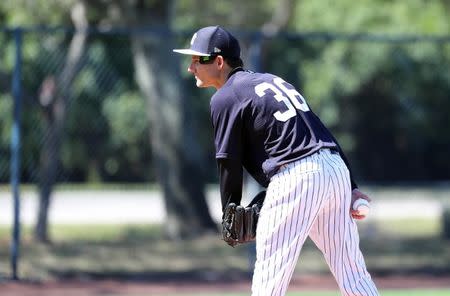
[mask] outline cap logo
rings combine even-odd
[[[222,50],[216,47],[214,47],[214,51],[213,49],[214,53],[220,53],[221,51]]]
[[[194,34],[191,40],[190,45],[194,45],[192,44],[194,43],[196,38],[197,38],[197,33],[194,33]]]

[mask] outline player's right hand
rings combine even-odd
[[[360,198],[367,200],[369,203],[371,200],[366,194],[362,193],[359,189],[355,188],[352,192],[352,197],[350,207],[350,215],[351,215],[353,219],[360,220],[364,219],[367,216],[363,215],[360,215],[358,211],[353,209],[353,205],[356,200]]]

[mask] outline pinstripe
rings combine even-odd
[[[334,253],[332,256],[335,260],[335,264],[333,268],[335,271],[338,266],[338,258],[339,258],[336,253],[337,251],[337,246],[338,245],[341,246],[342,241],[341,243],[340,236],[335,234],[337,229],[338,231],[339,224],[337,220],[339,216],[337,212],[334,212],[334,223],[333,227],[334,231],[334,235],[332,236],[336,239],[333,239],[334,245]],[[341,196],[345,194],[342,189],[340,181],[340,175],[336,170],[334,166],[333,165],[332,170],[335,174],[336,179],[335,180],[336,183],[338,188],[337,191],[339,192],[338,196]],[[335,204],[334,208],[337,209],[339,208],[339,214],[341,211],[342,206],[341,203],[342,201],[336,196],[334,194],[333,199]],[[336,240],[339,240],[338,243],[336,246]],[[338,207],[338,203],[339,201],[339,205]]]
[[[346,295],[350,295],[349,288],[351,292],[350,278],[349,271],[348,265],[349,266],[348,262],[344,259],[343,265],[344,269],[344,275],[345,277],[343,281],[343,287],[346,293]],[[344,248],[347,248],[347,246],[344,246]],[[345,253],[344,255],[346,255]],[[353,274],[352,275],[353,277]]]
[[[368,281],[370,277],[365,268],[365,266],[363,258],[361,253],[355,244],[359,243],[359,238],[354,238],[350,241],[352,242],[352,249],[354,253],[354,257],[359,264],[360,265],[355,265],[354,269],[358,272],[356,273],[362,275],[360,279],[359,280],[355,280],[356,284],[361,283],[361,288],[367,293],[369,293],[366,288],[368,288],[370,292],[370,295],[377,295],[377,293],[375,287],[371,285]],[[351,225],[354,229],[357,225]],[[362,284],[366,284],[366,287],[362,286]]]
[[[278,236],[276,236],[276,244],[271,244],[272,247],[269,253],[270,254],[269,256],[270,260],[277,262],[276,258],[274,258],[270,255],[274,254],[274,249],[275,251],[278,245]],[[272,229],[275,229],[277,233],[278,231],[278,227],[276,227],[276,223],[277,221],[276,216],[277,212],[276,212],[270,216],[273,218],[273,224]],[[289,178],[283,178],[283,185],[282,192],[283,192],[282,196],[284,196],[286,190],[290,189],[289,188],[286,184],[286,180],[289,180]],[[274,278],[277,269],[273,268],[271,269],[267,269],[269,278]],[[279,201],[277,197],[274,207],[275,210],[279,206]],[[269,281],[267,281],[267,284],[266,289],[270,288],[269,287]],[[269,272],[273,272],[272,276]],[[283,173],[284,176],[287,173]],[[280,214],[282,215],[282,213],[280,210]]]
[[[304,242],[306,239],[312,225],[311,220],[308,218],[303,221],[310,222],[301,225],[305,227],[299,229],[300,230],[296,240],[296,245],[295,250],[296,250],[294,258],[297,259],[301,251],[301,247],[303,246]],[[295,266],[293,263],[289,271],[289,276],[284,280],[282,285],[281,286],[281,290],[282,294],[280,295],[284,295],[288,282],[291,280]],[[310,197],[309,198],[310,194],[314,195],[314,190],[310,190],[309,186],[305,186],[306,188],[306,192],[305,194],[306,198],[303,198],[307,201],[310,201],[314,199]],[[304,209],[303,214],[307,209],[308,203],[304,202],[305,206],[303,207]],[[305,183],[305,181],[302,177],[301,184]],[[307,211],[308,213],[311,211]],[[309,228],[308,224],[310,224]],[[297,227],[298,228],[298,224]]]
[[[278,285],[273,285],[273,287],[271,295],[278,295],[282,293],[283,293],[283,288],[286,284],[286,282],[283,282],[283,278],[284,280],[286,277],[286,271],[287,267],[282,270],[282,274],[281,279],[282,281],[281,284],[277,286]],[[293,173],[289,170],[289,180],[292,182],[293,177],[295,177],[295,174],[291,174]],[[288,260],[292,257],[288,256],[290,255],[290,250],[288,250],[288,255],[286,258],[286,260],[290,261]],[[282,262],[286,265],[290,263],[288,262]],[[283,241],[283,247],[285,242],[286,241]],[[293,183],[295,184],[295,178]],[[276,289],[278,288],[279,290],[277,291]],[[291,195],[289,192],[289,196]],[[289,235],[289,239],[290,241],[290,237]],[[285,249],[284,246],[283,249]],[[281,265],[280,268],[281,270]]]
[[[330,246],[329,251],[328,257],[330,261],[330,266],[332,270],[335,270],[336,265],[337,264],[331,260],[336,257],[332,255],[334,255],[336,248],[336,243],[335,239],[330,240],[330,239],[326,241],[328,241]],[[334,213],[330,211],[330,214],[327,215],[329,220],[328,227],[328,236],[329,238],[334,237],[332,238],[336,237],[331,235],[331,230],[335,230],[335,220],[332,218],[336,218],[331,214]],[[333,184],[336,184],[337,176],[334,167],[330,168],[331,179]],[[332,198],[329,203],[334,202],[334,207],[332,208],[336,208],[336,198]],[[326,154],[325,158],[328,163],[331,161],[329,159]],[[330,198],[333,197],[333,192],[330,192]]]
[[[273,177],[269,185],[265,203],[262,209],[258,226],[257,245],[257,259],[252,284],[252,296],[263,296],[284,295],[291,279],[304,242],[308,234],[322,252],[341,290],[342,295],[353,296],[374,296],[379,295],[366,269],[363,257],[359,249],[359,238],[356,226],[349,213],[351,191],[349,173],[342,159],[337,155],[322,151],[306,158],[291,164],[285,169]]]
[[[284,227],[283,226],[284,223],[280,223],[276,228],[277,238],[274,250],[278,250],[279,248],[279,241],[283,239],[281,235],[280,227]],[[271,278],[274,278],[277,272],[277,263],[278,261],[280,267],[282,266],[283,262],[282,263],[282,258],[278,258],[279,254],[279,252],[275,252],[275,267],[272,271],[273,271],[273,274]],[[281,204],[281,206],[279,210],[278,209],[279,214],[279,218],[275,220],[277,221],[281,221],[280,220],[283,216],[283,203],[282,200],[279,204]],[[273,295],[275,287],[276,286],[272,286],[271,294]],[[281,198],[284,199],[284,193]],[[273,254],[274,252],[272,249],[271,254]],[[285,188],[289,188],[289,187],[285,185]],[[277,206],[278,208],[278,203],[277,204],[276,208]]]
[[[341,272],[340,273],[338,282],[344,283],[344,275],[343,273],[345,269],[343,268],[344,260],[345,232],[346,234],[346,223],[345,218],[348,213],[350,206],[350,200],[346,199],[343,206],[340,209],[339,235],[340,243],[341,249],[340,247],[340,252],[339,257],[341,262],[340,263]],[[344,183],[349,183],[345,181],[349,181],[351,179],[350,178],[348,170],[342,170],[342,177],[341,181]],[[351,188],[351,184],[342,184],[342,188],[344,188],[350,186]]]
[[[347,257],[350,263],[351,268],[350,269],[350,270],[352,273],[353,282],[351,286],[353,288],[359,292],[361,295],[362,293],[362,292],[358,286],[357,284],[359,281],[359,276],[358,276],[361,272],[355,261],[351,258],[356,258],[356,255],[353,244],[352,244],[348,254],[350,255],[351,254],[353,256],[349,256]],[[356,275],[355,273],[356,271]]]
[[[267,250],[266,241],[269,235],[269,232],[271,228],[263,224],[264,220],[266,216],[266,202],[264,204],[261,211],[261,215],[258,224],[258,229],[261,232],[257,236],[257,240],[260,238],[264,238],[264,240],[257,242],[257,246],[259,245],[263,245],[262,252],[262,256],[260,256],[257,248],[257,260],[255,264],[255,272],[259,266],[262,265],[261,270],[269,270],[269,261],[265,260],[267,256]],[[279,185],[279,180],[277,180],[269,186],[268,191],[269,191],[266,197],[269,202],[271,197],[275,195],[275,190]],[[268,278],[268,274],[261,274],[262,280],[261,280],[267,287],[269,276]],[[270,209],[271,204],[267,202],[267,207],[268,205]],[[268,220],[267,223],[270,224],[270,220]],[[270,218],[270,216],[267,217]]]
[[[299,183],[298,176],[300,171],[298,167],[294,167],[294,175],[292,176],[293,184],[295,184],[294,189],[293,202],[298,201],[299,196],[299,192],[303,192],[303,184]],[[291,224],[294,228],[291,228],[292,236],[290,236],[289,245],[294,241],[297,236],[297,225],[292,222],[300,220],[300,207],[296,207],[294,203],[294,209],[297,209],[296,213],[292,220],[291,219]],[[288,270],[286,275],[286,269],[283,274],[283,279],[279,287],[280,288],[279,295],[283,295],[284,294],[291,277]],[[297,252],[295,248],[290,247],[289,252],[289,256],[292,250],[294,252],[293,256],[288,257],[293,261],[288,263],[292,266],[298,257]],[[294,267],[290,267],[291,269]]]
[[[298,258],[301,248],[303,244],[306,239],[306,237],[310,232],[314,224],[313,222],[316,221],[319,213],[319,210],[322,206],[323,196],[324,195],[319,193],[319,194],[317,197],[317,190],[314,189],[315,183],[314,185],[314,181],[312,184],[310,183],[313,187],[311,191],[310,191],[313,196],[316,192],[315,196],[308,198],[308,194],[306,194],[307,201],[308,200],[313,200],[318,197],[318,196],[322,197],[319,203],[319,205],[316,209],[316,213],[313,219],[305,219],[305,221],[310,221],[309,225],[310,224],[306,231],[302,232],[302,234],[301,239],[298,239],[296,248],[297,250],[295,258]],[[292,277],[293,273],[293,269],[292,269],[288,280],[289,282]],[[318,190],[321,190],[322,187],[318,187]],[[324,175],[319,173],[319,178],[321,174],[322,175]],[[305,224],[308,225],[308,223]]]
[[[284,269],[282,278],[284,278],[280,286],[279,284],[279,292],[280,296],[283,292],[283,288],[284,290],[287,286],[290,280],[290,278],[289,274],[286,269]],[[288,247],[295,237],[296,231],[295,227],[293,229],[293,224],[294,220],[299,220],[291,218],[290,225],[288,240],[286,243]],[[297,179],[299,168],[295,166],[293,174],[291,176],[291,180],[294,180],[293,184],[297,184],[298,180]],[[294,190],[294,194],[289,197],[294,200],[296,199],[298,186],[296,186]],[[295,252],[293,257],[292,255],[291,257],[291,253],[293,249],[290,246],[287,258],[289,261],[289,258],[295,258]],[[294,212],[295,207],[292,207],[292,215]]]
[[[285,223],[281,223],[281,227],[283,228],[283,231],[280,231],[280,239],[282,243],[282,245],[281,249],[283,250],[287,249],[283,246],[285,246],[287,240],[285,238],[285,234],[286,228]],[[287,206],[285,201],[286,195],[283,195],[282,202],[282,206],[280,212],[280,220],[284,217],[290,217],[285,213],[288,209],[286,208]],[[281,269],[284,264],[283,252],[279,252],[280,259],[279,259],[275,261],[279,263],[279,265],[278,269],[277,266],[274,271],[274,273],[280,269]],[[272,288],[272,294],[274,294],[276,286],[274,285]],[[291,176],[288,178],[289,182],[290,182],[292,178],[292,174],[288,174]],[[283,274],[280,278],[284,278],[285,270],[283,270]],[[287,184],[286,188],[290,188],[289,184],[288,186]],[[278,249],[278,240],[277,243],[277,248],[275,249]],[[289,199],[290,193],[287,196]],[[289,260],[289,257],[285,258]]]
[[[351,240],[352,248],[351,248],[353,252],[353,257],[351,258],[356,258],[355,263],[355,270],[357,271],[358,275],[363,275],[365,272],[364,268],[361,265],[361,258],[358,248],[356,248],[355,243],[357,241],[359,241],[359,239],[354,238],[352,239]],[[361,282],[361,278],[358,278],[355,283],[356,286],[358,286],[357,284]],[[366,289],[361,285],[361,288],[367,293]]]
[[[348,215],[348,211],[349,207],[346,202],[341,200],[341,203],[339,208],[339,212],[336,212],[336,215],[338,215],[337,219],[339,219],[338,226],[338,231],[339,235],[334,236],[340,241],[338,243],[339,247],[336,251],[334,255],[335,259],[339,259],[339,263],[336,264],[335,271],[336,275],[335,275],[338,279],[338,283],[343,283],[343,272],[342,268],[343,262],[345,238],[345,230],[343,230],[345,223],[345,214]],[[345,177],[348,177],[348,174],[345,174],[344,170],[340,169],[337,181],[337,183],[339,190],[339,196],[346,196],[345,187],[349,188],[349,184],[344,185]],[[337,200],[338,198],[336,195],[335,199]]]
[[[367,272],[365,269],[365,265],[361,266],[362,255],[361,254],[358,248],[351,248],[353,249],[355,253],[354,257],[359,264],[355,266],[358,271],[358,273],[367,274]],[[362,294],[360,295],[372,295],[372,291],[370,291],[370,294],[367,288],[370,290],[370,285],[367,285],[367,281],[365,277],[363,277],[364,281],[364,285],[363,286],[361,282],[361,287],[364,291],[366,294]],[[344,194],[342,191],[342,182],[343,172],[344,171],[340,170],[340,178],[336,181],[338,181],[339,190],[335,190],[342,193],[340,194]],[[357,284],[355,278],[353,276],[355,285],[357,288]],[[355,239],[351,239],[353,245],[355,243]],[[358,287],[357,290],[361,293],[360,289]],[[345,223],[341,224],[345,226]],[[336,254],[334,257],[337,258]]]

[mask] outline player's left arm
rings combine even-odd
[[[240,161],[236,159],[221,158],[217,158],[217,162],[219,174],[220,192],[223,212],[227,205],[231,203],[240,204],[242,198],[243,176],[243,169]]]

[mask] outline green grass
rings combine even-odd
[[[393,236],[412,237],[435,237],[440,235],[442,230],[442,222],[438,219],[414,218],[398,219],[378,221],[374,222],[376,228],[378,226],[378,231],[385,234],[389,234]],[[364,231],[365,224],[361,224],[361,231]]]
[[[249,247],[228,248],[220,239],[218,233],[187,241],[171,241],[164,239],[161,227],[157,225],[52,225],[49,230],[54,242],[50,245],[35,244],[32,238],[32,227],[22,227],[22,245],[20,251],[20,273],[22,277],[45,280],[66,277],[82,277],[125,278],[158,276],[163,277],[210,274],[220,277],[232,273],[245,274],[251,271],[248,258]],[[440,238],[439,223],[435,221],[415,220],[389,222],[375,224],[375,232],[368,223],[360,223],[361,245],[370,271],[374,273],[404,273],[425,272],[434,273],[450,272],[450,242]],[[309,240],[304,247],[295,271],[299,274],[321,274],[329,272],[321,254]],[[9,262],[9,251],[11,231],[8,227],[0,226],[0,262]],[[0,264],[0,276],[9,274],[9,264]]]
[[[450,295],[450,289],[446,289],[444,290],[409,290],[395,291],[389,290],[385,291],[381,291],[381,294],[385,296],[446,296]],[[320,295],[316,295],[314,296],[318,296]],[[324,296],[326,295],[322,295],[320,296]]]
[[[249,249],[246,247],[230,248],[221,241],[218,233],[187,241],[170,241],[165,239],[160,225],[121,225],[51,225],[49,231],[54,242],[50,245],[36,244],[32,238],[32,228],[28,226],[22,227],[19,272],[21,278],[43,280],[57,280],[63,278],[104,278],[121,279],[164,277],[201,276],[205,274],[221,277],[230,274],[246,274],[250,270],[248,259]],[[430,275],[443,273],[450,274],[450,241],[441,239],[442,228],[439,219],[404,219],[402,220],[379,220],[358,222],[361,238],[361,246],[369,269],[373,275],[426,273]],[[321,254],[310,241],[306,242],[296,269],[297,274],[321,274],[329,272]],[[0,225],[0,280],[10,274],[9,265],[11,228]],[[439,296],[450,295],[450,289],[442,290],[381,290],[381,296]],[[315,296],[339,296],[339,291],[304,291],[287,293],[288,296],[306,295]],[[159,294],[166,296],[189,296],[193,295],[230,296],[250,295],[248,293],[190,293]],[[111,294],[115,296],[141,296],[133,294]],[[61,190],[70,189],[62,185]]]
[[[80,225],[50,225],[50,235],[57,240],[88,240],[92,239],[103,240],[108,240],[115,239],[131,231],[134,235],[141,236],[161,236],[161,230],[159,225],[140,225],[136,224],[130,225],[122,224],[112,225],[89,225],[84,224]],[[368,240],[372,235],[378,236],[398,238],[424,238],[428,237],[433,238],[441,236],[442,227],[441,221],[437,219],[416,219],[409,219],[374,221],[369,222],[365,221],[358,223],[361,238]],[[0,224],[0,239],[9,239],[11,228]],[[23,237],[27,239],[31,238],[32,227],[26,226],[22,228]]]
[[[450,295],[450,289],[440,290],[431,290],[383,290],[379,293],[384,296],[446,296]],[[340,292],[334,292],[328,291],[324,292],[310,291],[303,291],[299,292],[293,292],[287,293],[287,296],[340,296]],[[176,294],[157,294],[154,296],[174,296],[178,295],[187,296],[193,296],[195,295],[202,296],[206,295],[211,296],[243,296],[250,295],[247,293],[226,293],[228,294],[220,293],[200,293],[190,294],[178,293]],[[135,296],[141,296],[139,295],[132,295]]]
[[[176,275],[180,276],[205,272],[216,273],[224,273],[226,269],[246,270],[248,261],[246,249],[232,248],[226,247],[217,235],[206,236],[196,240],[182,241],[170,241],[163,238],[160,227],[152,225],[86,225],[62,226],[58,225],[49,228],[54,240],[51,245],[37,244],[33,242],[30,228],[24,227],[22,238],[20,272],[22,277],[45,280],[62,277],[125,277],[131,279],[135,277],[167,276]],[[9,262],[9,244],[10,230],[4,227],[0,227],[0,262]],[[8,264],[1,264],[0,269],[0,275],[10,273]]]

